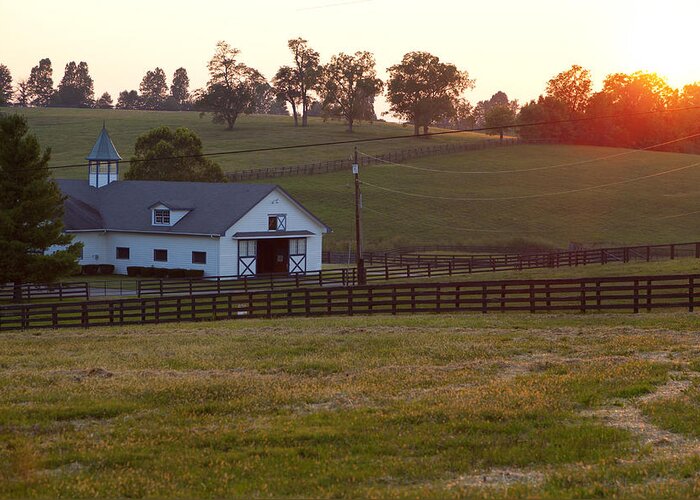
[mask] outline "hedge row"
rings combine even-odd
[[[144,277],[167,278],[200,278],[204,276],[204,271],[200,269],[165,268],[136,266],[130,266],[126,268],[128,276],[133,277]]]
[[[99,274],[104,275],[109,275],[114,274],[115,266],[110,264],[91,264],[87,265],[81,265],[81,273],[84,275],[95,275]]]

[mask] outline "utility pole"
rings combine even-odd
[[[357,149],[355,146],[354,155],[354,159],[352,167],[352,171],[354,175],[355,189],[355,218],[356,240],[356,257],[357,269],[358,285],[366,285],[366,273],[364,264],[363,251],[362,224],[361,211],[362,205],[362,201],[360,189],[359,173],[358,154]]]

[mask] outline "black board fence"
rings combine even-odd
[[[680,275],[607,277],[576,279],[519,280],[435,283],[403,283],[344,287],[308,288],[240,293],[219,293],[173,297],[156,297],[77,302],[44,303],[0,306],[0,330],[71,327],[92,327],[116,325],[136,325],[157,323],[294,316],[319,316],[369,314],[525,312],[536,313],[576,312],[580,313],[612,311],[636,313],[661,309],[679,309],[693,311],[698,305],[700,274]]]
[[[456,256],[407,254],[382,254],[366,260],[367,283],[374,283],[386,281],[425,278],[441,278],[489,272],[548,268],[571,267],[621,262],[661,260],[688,257],[700,258],[700,242],[694,242],[587,250],[554,252],[539,254],[520,254]],[[161,279],[141,280],[137,282],[137,296],[190,295],[194,294],[244,292],[259,290],[276,290],[311,287],[346,286],[357,286],[357,272],[354,268],[324,270],[292,275],[286,273],[256,276],[219,276],[197,279],[165,280]]]
[[[495,139],[471,142],[457,143],[443,143],[393,151],[382,154],[378,154],[373,157],[367,156],[360,156],[359,161],[360,166],[387,162],[393,162],[398,163],[412,159],[429,156],[487,149],[491,148],[515,145],[521,142],[518,138],[506,138],[500,140]],[[321,174],[351,169],[353,161],[348,158],[323,161],[312,163],[297,165],[273,167],[267,167],[230,172],[226,174],[230,182],[238,182],[286,176]]]
[[[68,282],[66,283],[42,284],[31,283],[19,285],[21,297],[16,297],[22,300],[45,299],[56,299],[61,300],[71,298],[89,298],[88,282]],[[11,284],[2,284],[0,287],[0,301],[7,301],[15,299],[15,287]]]

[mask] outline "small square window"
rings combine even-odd
[[[239,240],[239,257],[256,257],[257,248],[256,247],[257,240]]]
[[[195,264],[206,264],[206,252],[198,251],[193,251],[192,254],[192,263]]]
[[[268,230],[273,231],[286,231],[286,214],[275,214],[268,216]]]
[[[170,225],[170,210],[164,209],[153,209],[153,225]]]
[[[306,255],[306,238],[299,238],[297,239],[289,239],[289,251],[290,255]]]
[[[165,249],[154,249],[153,254],[153,259],[154,261],[163,262],[167,262],[168,260],[168,251]]]
[[[116,247],[116,259],[123,260],[129,260],[130,258],[130,248],[126,247]]]

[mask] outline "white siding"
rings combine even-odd
[[[75,233],[75,240],[85,243],[84,258],[79,264],[115,264],[115,274],[126,274],[128,266],[197,269],[203,269],[206,275],[219,275],[219,238],[204,236],[187,236],[167,234],[152,234],[107,232],[108,233]],[[201,251],[207,253],[207,264],[192,264],[192,251]],[[153,261],[153,249],[164,249],[168,251],[168,262]],[[130,249],[130,255],[128,260],[116,259],[116,247],[125,247]],[[96,260],[93,255],[99,255]]]
[[[322,233],[326,229],[288,198],[283,192],[276,190],[269,194],[262,200],[241,219],[226,231],[221,243],[221,255],[220,268],[223,275],[234,275],[238,273],[238,241],[233,239],[233,234],[240,232],[253,232],[268,231],[268,215],[277,214],[286,214],[286,231],[298,231],[307,230],[315,234],[307,237],[307,254],[306,271],[320,270],[322,266]],[[284,236],[282,231],[279,236]]]

